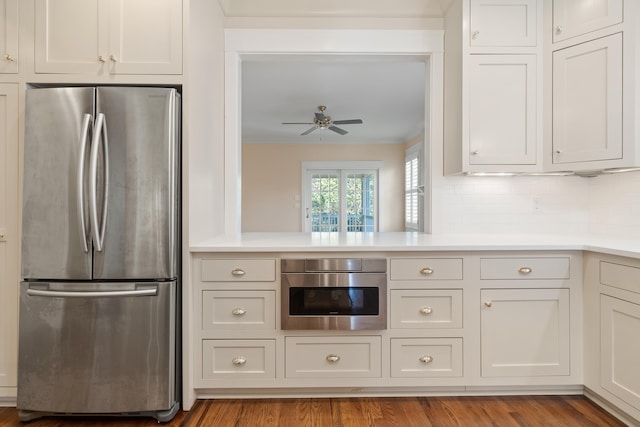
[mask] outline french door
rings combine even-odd
[[[307,169],[304,192],[305,196],[305,205],[304,217],[305,231],[316,232],[373,232],[378,230],[377,205],[378,171],[374,169],[370,170],[358,169]]]

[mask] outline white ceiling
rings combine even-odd
[[[387,143],[405,142],[420,134],[424,128],[425,106],[425,58],[402,57],[304,56],[271,56],[244,59],[242,66],[242,143],[278,142],[283,143],[301,142],[310,143],[318,142]],[[218,0],[225,14],[228,18],[273,18],[277,17],[326,18],[439,18],[454,0],[270,0]],[[319,105],[327,106],[326,114],[335,120],[362,119],[364,124],[340,125],[349,134],[342,136],[330,130],[318,129],[306,136],[299,136],[312,125],[281,125],[282,122],[311,122]]]
[[[364,143],[403,143],[422,133],[424,129],[425,105],[425,58],[405,56],[357,56],[297,55],[281,56],[271,55],[260,59],[243,61],[241,68],[242,78],[242,143],[306,143],[321,142]],[[305,136],[299,135],[312,127],[314,114],[322,104],[327,107],[325,113],[335,120],[362,119],[363,124],[337,125],[342,129],[348,131],[348,135],[341,135],[328,129],[318,129]],[[300,125],[282,125],[283,122],[309,123]]]

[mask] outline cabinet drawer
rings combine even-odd
[[[462,328],[462,290],[390,290],[390,308],[391,328]]]
[[[569,257],[555,257],[535,258],[531,257],[529,258],[483,258],[480,262],[480,275],[482,280],[544,279],[570,279],[570,261]]]
[[[275,340],[203,340],[202,347],[202,379],[209,379],[239,378],[247,379],[254,379],[275,378]]]
[[[425,339],[391,339],[391,377],[462,377],[462,338],[427,338]]]
[[[309,378],[381,377],[381,336],[346,336],[344,337],[286,337],[286,377]]]
[[[276,263],[275,259],[226,259],[222,260],[214,259],[205,259],[201,261],[201,280],[204,282],[252,282],[275,281],[276,275]]]
[[[209,330],[248,329],[275,330],[275,291],[203,291],[202,296],[202,329]]]
[[[463,263],[461,258],[413,258],[409,259],[390,259],[390,280],[461,280],[463,276],[462,268]]]
[[[640,293],[640,268],[600,261],[600,283],[636,293]]]

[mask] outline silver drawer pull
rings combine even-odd
[[[241,366],[245,364],[246,362],[246,358],[241,356],[237,356],[239,357],[235,357],[232,359],[232,363],[237,366]]]
[[[420,363],[421,362],[427,364],[431,363],[433,361],[433,357],[430,355],[424,355],[419,358]]]
[[[337,355],[333,354],[329,354],[326,358],[327,361],[331,363],[335,363],[339,361],[340,359],[341,358]]]
[[[237,268],[232,271],[231,274],[236,277],[242,277],[246,274],[244,270]]]
[[[562,34],[564,30],[564,28],[562,26],[558,25],[557,27],[556,25],[555,32],[557,34]]]
[[[474,31],[473,31],[472,35],[472,39],[475,40],[479,37],[480,33],[480,31],[476,31],[478,30]]]
[[[492,301],[485,301],[484,304],[485,306],[490,308],[491,306],[492,308]]]
[[[420,313],[424,315],[428,315],[432,313],[432,308],[427,306],[425,307],[421,307],[419,311]]]
[[[517,271],[522,274],[530,274],[532,271],[532,269],[528,267],[522,267]]]
[[[420,269],[420,274],[425,275],[430,275],[434,273],[434,270],[428,267],[427,267]]]
[[[232,310],[232,314],[235,316],[243,316],[245,313],[246,315],[246,310],[242,308],[236,308]]]

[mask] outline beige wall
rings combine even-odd
[[[301,196],[301,165],[303,161],[340,161],[349,160],[372,161],[384,161],[384,167],[380,179],[380,204],[379,231],[404,231],[404,144],[360,144],[340,145],[326,144],[242,144],[242,232],[255,232],[268,231],[291,232],[302,231],[301,216],[301,207],[296,207],[296,196]]]

